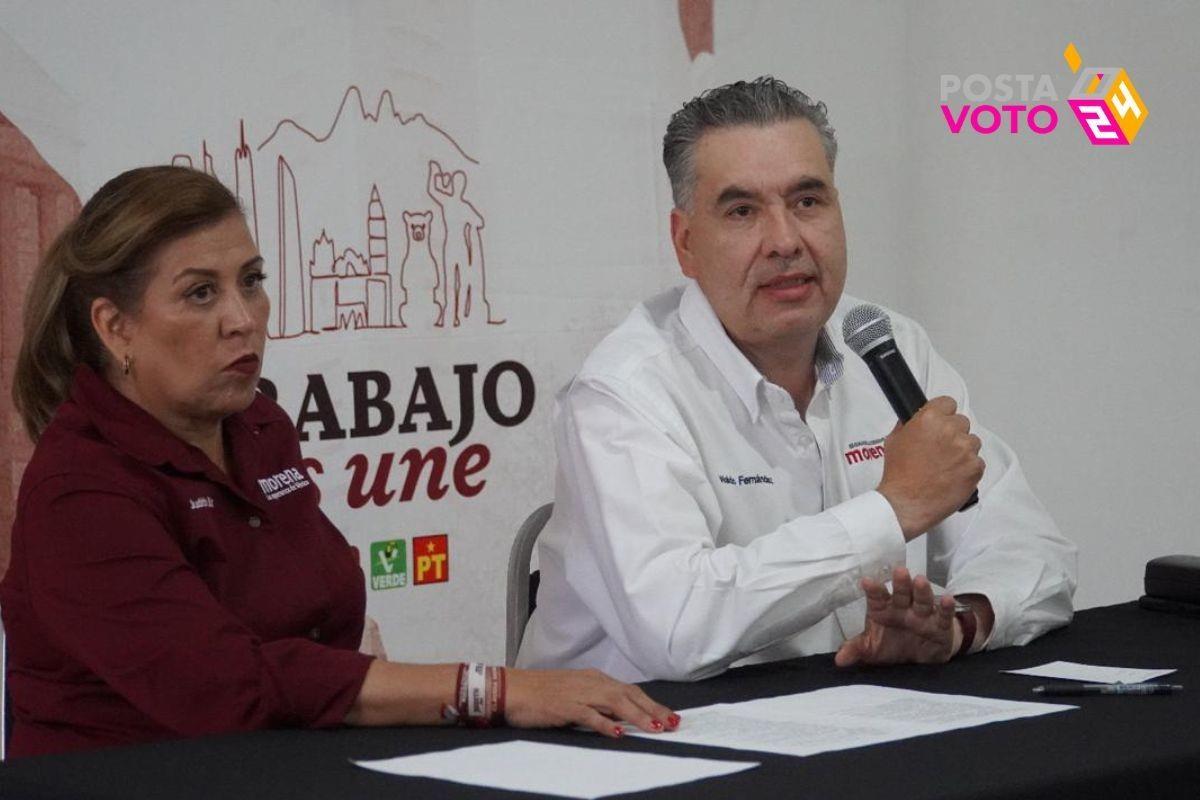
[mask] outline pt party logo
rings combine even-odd
[[[987,136],[999,133],[1046,135],[1056,130],[1059,123],[1059,95],[1050,74],[1002,74],[992,77],[982,74],[960,75],[942,74],[940,111],[951,134],[970,133]],[[1067,65],[1078,78],[1067,102],[1088,141],[1094,146],[1126,146],[1133,143],[1148,116],[1148,109],[1125,69],[1112,67],[1084,67],[1082,57],[1073,42],[1069,43],[1062,54]]]

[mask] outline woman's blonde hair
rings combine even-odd
[[[150,263],[163,245],[242,211],[235,196],[213,176],[187,167],[156,166],[128,170],[109,181],[87,202],[76,219],[61,232],[41,260],[26,295],[23,311],[23,336],[14,375],[13,399],[30,437],[36,442],[60,404],[66,399],[75,367],[83,363],[104,375],[109,357],[91,323],[91,308],[95,298],[108,298],[124,313],[137,313],[150,277]]]

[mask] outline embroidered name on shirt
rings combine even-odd
[[[721,483],[732,485],[744,485],[765,483],[766,484],[773,484],[774,482],[770,476],[758,474],[759,475],[739,475],[735,477],[726,475],[718,475],[718,478]]]
[[[257,482],[267,500],[273,501],[310,485],[310,481],[296,468],[290,468],[266,478],[260,478]]]
[[[209,509],[214,508],[215,504],[213,498],[208,496],[204,496],[188,500],[189,504],[190,510],[195,510],[209,508]]]
[[[853,442],[844,454],[847,463],[851,465],[866,461],[883,458],[885,454],[885,449],[883,445],[884,436],[870,441]]]

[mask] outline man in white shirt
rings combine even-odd
[[[837,145],[822,105],[772,77],[717,88],[689,102],[670,120],[663,155],[673,190],[672,239],[687,285],[648,300],[598,346],[559,397],[554,421],[558,466],[554,516],[539,541],[540,590],[517,660],[521,667],[594,667],[623,680],[704,678],[737,664],[835,651],[837,664],[939,662],[982,648],[1021,644],[1071,620],[1076,554],[1032,493],[1011,449],[973,420],[962,380],[933,350],[922,328],[892,313],[896,342],[931,401],[902,427],[864,362],[834,342],[844,316],[858,302],[843,295],[847,245],[833,172]],[[958,511],[978,485],[978,505]]]

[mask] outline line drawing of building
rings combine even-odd
[[[306,263],[312,313],[307,330],[314,333],[332,330],[370,328],[402,327],[393,317],[393,286],[389,270],[386,216],[377,188],[373,185],[367,208],[368,252],[366,256],[349,246],[338,255],[334,241],[324,230],[312,244],[311,256]]]
[[[234,192],[238,199],[250,225],[250,231],[256,244],[259,242],[259,234],[257,200],[257,192],[254,173],[252,151],[246,141],[244,119],[239,124],[239,136],[240,142],[234,156]]]
[[[310,329],[311,321],[306,300],[305,277],[302,264],[304,248],[300,215],[300,200],[294,172],[285,157],[280,155],[277,160],[277,247],[276,282],[277,292],[274,310],[274,338],[286,338],[299,335]]]

